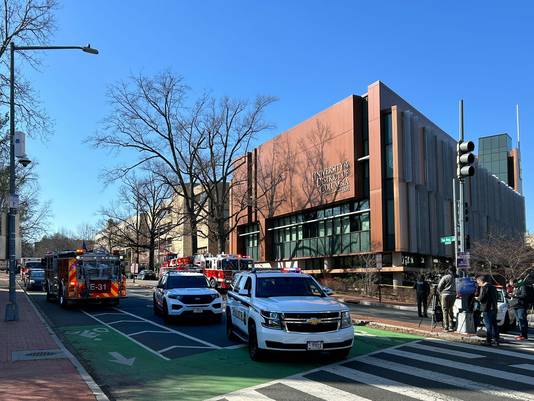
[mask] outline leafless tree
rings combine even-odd
[[[206,196],[206,202],[201,206],[211,222],[211,234],[217,242],[219,252],[224,252],[228,235],[236,227],[236,216],[243,211],[232,209],[229,213],[230,195],[233,186],[241,185],[238,179],[234,179],[235,173],[241,169],[246,162],[245,155],[256,136],[273,127],[263,119],[265,110],[275,99],[269,96],[258,96],[254,102],[235,100],[225,97],[219,100],[211,99],[207,102],[200,125],[204,140],[202,146],[196,154],[198,167],[196,171],[198,180]]]
[[[196,172],[195,157],[204,141],[203,133],[199,130],[200,120],[205,106],[206,98],[202,97],[190,107],[186,106],[185,99],[188,89],[181,77],[166,72],[152,77],[140,75],[129,80],[115,85],[110,88],[108,95],[113,110],[106,119],[102,131],[88,141],[98,148],[104,148],[114,151],[126,150],[130,152],[132,162],[118,166],[105,174],[108,180],[119,179],[141,166],[152,170],[153,174],[170,186],[176,195],[182,198],[192,240],[193,254],[197,249],[197,222],[200,211],[195,194],[198,184]]]
[[[141,179],[128,175],[123,178],[123,183],[120,189],[118,199],[110,207],[101,209],[100,213],[103,217],[109,232],[107,236],[122,248],[142,249],[149,252],[149,267],[154,270],[155,264],[155,251],[158,239],[168,233],[176,227],[177,222],[172,220],[172,205],[173,189],[165,183],[161,182],[156,176],[150,174]]]

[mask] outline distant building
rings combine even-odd
[[[231,203],[232,213],[242,210],[237,228],[230,236],[230,252],[251,254],[258,263],[267,266],[297,266],[312,274],[327,271],[334,273],[364,272],[369,266],[367,255],[374,254],[384,276],[399,281],[406,272],[416,273],[435,264],[453,263],[454,246],[442,243],[440,237],[453,235],[453,197],[452,184],[456,171],[456,140],[379,80],[369,86],[366,94],[351,95],[257,147],[247,154],[240,170],[235,175],[242,184],[234,186]],[[466,201],[469,205],[469,221],[466,229],[472,242],[484,238],[492,231],[525,233],[525,200],[515,189],[520,181],[517,174],[511,182],[505,172],[504,183],[479,166],[474,177],[466,180]],[[507,161],[510,153],[506,140],[502,149],[494,152]],[[513,167],[518,172],[518,157]],[[501,162],[495,164],[501,174]]]
[[[518,148],[512,148],[512,140],[510,136],[505,133],[503,133],[479,138],[478,155],[478,163],[487,170],[518,192],[522,194],[522,180],[520,166],[520,154]]]

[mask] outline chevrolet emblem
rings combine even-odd
[[[321,319],[315,318],[311,318],[306,321],[309,324],[313,325],[317,325],[321,323]]]

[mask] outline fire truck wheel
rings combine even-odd
[[[59,290],[58,298],[59,304],[61,307],[65,308],[68,306],[68,302],[65,298],[64,289],[62,285]]]
[[[254,361],[261,361],[264,355],[263,350],[259,349],[258,343],[255,325],[251,320],[249,323],[249,330],[248,349],[250,358]]]
[[[215,278],[211,278],[210,281],[210,287],[216,289],[217,289],[218,285],[218,284]]]
[[[46,286],[46,300],[47,302],[51,302],[53,297],[52,296],[51,292],[50,294],[50,289],[48,283]]]
[[[238,339],[237,338],[233,331],[233,327],[231,315],[230,310],[231,309],[227,308],[226,313],[226,330],[227,338],[230,340],[235,341]]]

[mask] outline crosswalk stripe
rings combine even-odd
[[[245,390],[240,390],[233,393],[225,394],[224,398],[229,401],[273,401],[273,399],[255,391],[255,389],[243,389]]]
[[[469,359],[483,358],[484,355],[469,353],[461,351],[451,350],[453,349],[447,349],[426,345],[418,343],[408,344],[409,347],[419,349],[424,351],[428,351],[450,355],[456,356]]]
[[[490,349],[484,349],[483,346],[478,345],[474,345],[462,343],[445,343],[445,341],[440,339],[427,339],[427,341],[431,341],[433,342],[445,344],[449,347],[455,347],[467,349],[471,350],[482,351],[491,352],[489,353],[518,358],[532,360],[534,360],[534,354],[530,354],[517,352],[501,349],[494,347]]]
[[[418,377],[424,379],[431,380],[458,387],[487,394],[501,398],[508,398],[527,401],[534,401],[534,395],[527,393],[506,389],[488,384],[480,383],[454,376],[444,374],[434,371],[427,370],[390,361],[386,361],[375,357],[364,357],[357,360],[384,369],[395,370],[402,373]]]
[[[327,401],[370,401],[369,399],[335,388],[317,381],[304,378],[295,378],[291,379],[286,379],[278,381],[281,383],[315,397],[323,399]]]
[[[517,365],[511,365],[512,367],[527,370],[534,371],[534,365],[532,364],[519,364]]]
[[[452,368],[473,372],[484,375],[521,383],[528,383],[532,381],[531,377],[519,374],[473,365],[441,358],[434,357],[421,354],[404,351],[397,349],[386,349],[382,352],[389,354],[396,355],[402,357],[449,367]]]
[[[325,367],[323,370],[375,387],[423,401],[436,401],[440,400],[445,401],[461,401],[457,398],[455,398],[448,395],[442,394],[426,389],[409,385],[382,377],[370,374],[357,370],[337,365],[335,366]]]

